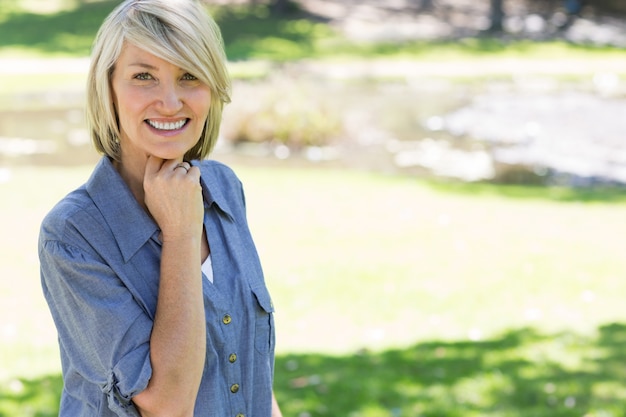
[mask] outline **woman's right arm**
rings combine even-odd
[[[188,417],[193,415],[194,407],[204,367],[206,344],[206,329],[202,291],[202,279],[200,270],[203,209],[201,190],[199,181],[200,173],[198,167],[193,167],[187,172],[183,169],[175,169],[176,161],[164,161],[151,157],[148,161],[144,182],[146,206],[161,229],[162,249],[160,282],[156,313],[150,341],[150,358],[152,369],[152,376],[145,390],[133,397],[133,401],[143,417],[161,416],[174,417]]]

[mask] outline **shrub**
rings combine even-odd
[[[289,79],[269,80],[262,84],[241,83],[234,86],[233,103],[228,105],[225,111],[222,133],[224,138],[234,143],[249,142],[273,142],[297,149],[309,146],[323,146],[328,144],[342,133],[342,121],[339,113],[332,108],[325,96],[313,91],[314,85]]]

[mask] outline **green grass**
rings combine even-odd
[[[114,1],[102,1],[93,3],[86,3],[76,8],[49,14],[40,14],[28,11],[10,10],[0,13],[0,49],[11,48],[36,54],[78,56],[88,56],[91,45],[98,28],[106,15],[120,2]]]
[[[615,324],[601,327],[597,338],[585,338],[570,332],[544,335],[527,328],[513,330],[484,341],[424,342],[405,348],[376,352],[360,351],[350,355],[338,356],[320,353],[279,355],[276,362],[275,391],[285,416],[338,416],[383,417],[407,416],[458,417],[474,416],[513,417],[599,417],[622,416],[626,393],[623,383],[625,375],[623,344],[626,339],[626,325]],[[0,409],[1,416],[29,415],[38,416],[55,416],[62,383],[58,374],[25,380],[15,380],[0,391],[3,399]]]
[[[623,309],[625,259],[621,244],[626,231],[623,213],[626,206],[622,190],[574,190],[486,185],[454,185],[431,184],[412,179],[333,170],[254,167],[239,162],[234,165],[246,187],[249,217],[277,309],[278,341],[276,391],[287,416],[344,416],[367,417],[422,416],[622,416],[626,395],[623,385],[626,355],[621,347],[626,339]],[[39,287],[35,237],[42,217],[56,200],[86,179],[91,167],[63,168],[23,167],[14,169],[10,182],[0,183],[1,254],[6,261],[0,264],[0,358],[0,416],[27,415],[54,415],[61,387],[54,329]]]
[[[626,395],[622,382],[624,353],[616,349],[626,334],[626,327],[622,325],[601,327],[598,339],[586,339],[567,332],[546,336],[529,329],[516,329],[485,341],[431,342],[421,343],[405,349],[391,349],[380,353],[362,352],[349,356],[335,357],[318,354],[281,356],[278,361],[277,384],[279,388],[277,395],[287,415],[294,416],[309,412],[313,416],[350,416],[379,417],[402,416],[517,416],[621,416]],[[569,358],[574,358],[574,364],[567,363]]]

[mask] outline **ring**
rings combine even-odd
[[[180,163],[176,165],[175,169],[182,168],[186,170],[187,173],[189,171],[189,167],[188,169],[187,167],[184,163]]]

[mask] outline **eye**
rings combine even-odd
[[[152,80],[152,76],[149,73],[143,72],[145,73],[139,73],[133,76],[135,77],[132,78],[142,81]]]
[[[196,81],[199,79],[193,75],[189,73],[185,73],[182,77],[182,80],[189,81]]]

